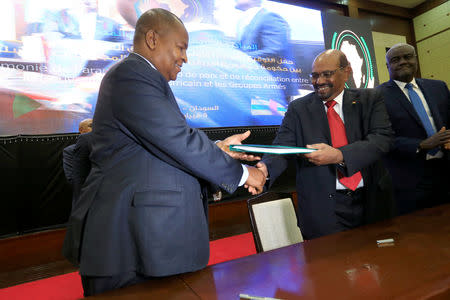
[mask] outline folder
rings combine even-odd
[[[242,152],[255,153],[280,154],[278,155],[297,154],[304,154],[313,152],[318,149],[314,149],[299,147],[284,146],[274,145],[266,145],[244,144],[234,144],[229,146],[229,149],[232,151]]]

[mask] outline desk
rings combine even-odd
[[[319,238],[302,243],[214,265],[193,273],[182,274],[152,281],[102,294],[93,298],[102,299],[137,299],[239,299],[239,293],[286,299],[450,299],[450,205],[443,205],[395,218],[391,220]],[[381,247],[377,246],[376,240],[394,237],[395,243]],[[165,292],[162,298],[161,290]]]

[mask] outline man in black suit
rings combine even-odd
[[[291,158],[297,169],[296,185],[298,196],[298,222],[303,235],[307,239],[314,238],[348,229],[390,217],[393,213],[391,184],[389,174],[384,168],[380,158],[391,149],[393,135],[386,109],[378,91],[371,89],[343,89],[351,73],[351,68],[343,52],[336,50],[326,50],[315,58],[312,68],[311,78],[315,92],[291,102],[273,144],[280,145],[313,148],[318,151]],[[270,179],[270,185],[283,172],[289,162],[285,156],[267,155],[257,165]]]
[[[230,193],[245,183],[255,193],[261,192],[265,181],[264,174],[254,167],[242,165],[224,150],[232,143],[239,143],[248,136],[249,132],[233,136],[215,144],[200,130],[189,127],[177,104],[168,82],[177,78],[183,64],[187,62],[188,34],[181,20],[173,14],[163,9],[150,9],[137,20],[134,38],[134,52],[110,68],[102,80],[93,123],[92,140],[92,150],[89,157],[92,167],[71,214],[63,250],[65,256],[79,266],[85,296],[91,295],[137,283],[151,278],[198,270],[206,266],[209,258],[209,239],[206,186],[213,184]],[[240,159],[250,158],[245,155],[236,155]]]
[[[92,127],[92,119],[85,119],[79,123],[79,131],[80,135],[77,139],[76,143],[64,148],[63,153],[63,169],[68,182],[72,185],[72,206],[73,206],[80,193],[81,188],[88,175],[91,168],[91,164],[89,158],[90,150],[91,152],[90,142]]]
[[[413,77],[417,73],[418,64],[415,50],[413,46],[406,44],[396,44],[390,48],[386,55],[386,63],[391,79],[377,87],[383,92],[386,106],[395,134],[395,141],[393,149],[386,158],[386,163],[393,179],[398,214],[404,214],[419,209],[449,202],[450,165],[449,160],[450,138],[450,94],[447,86],[443,81],[417,78]]]

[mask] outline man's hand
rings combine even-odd
[[[249,172],[249,175],[246,182],[245,181],[244,187],[248,189],[249,192],[253,195],[260,194],[263,190],[264,185],[266,181],[266,177],[262,171],[254,167],[248,166],[246,166]]]
[[[446,149],[450,149],[450,130],[446,130],[446,128],[442,127],[439,132],[438,132],[426,139],[422,141],[419,145],[420,149],[427,150],[429,150],[442,146]]]
[[[213,201],[216,202],[222,200],[222,192],[223,191],[219,190],[217,191],[212,194],[213,198]]]
[[[259,162],[255,165],[257,169],[260,169],[258,170],[262,171],[266,178],[266,180],[269,176],[267,167],[265,163],[260,161],[261,162]]]
[[[250,135],[250,131],[249,130],[241,134],[236,134],[229,137],[222,141],[217,142],[216,144],[219,148],[230,156],[235,159],[249,161],[254,161],[262,159],[258,156],[256,156],[240,152],[232,151],[229,150],[229,145],[234,144],[242,144],[242,141],[246,139]]]
[[[318,150],[304,155],[308,160],[310,162],[316,165],[337,164],[343,162],[343,155],[341,151],[328,145],[323,143],[318,143],[320,144],[306,145],[307,148],[313,148]]]

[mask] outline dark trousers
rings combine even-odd
[[[151,279],[153,277],[147,277],[135,272],[128,272],[117,275],[101,277],[95,276],[81,276],[82,284],[84,292],[84,296],[86,297],[112,290],[132,285]]]
[[[363,202],[365,189],[364,188],[359,188],[354,191],[348,190],[337,190],[334,198],[336,202],[335,205],[335,212],[337,220],[336,227],[337,231],[342,231],[360,226],[363,224],[363,219],[364,215],[363,210]]]
[[[414,211],[446,203],[450,203],[450,165],[448,161],[444,159],[434,159],[425,161],[423,176],[417,185],[408,189],[395,189],[395,197],[397,205],[397,214],[400,215],[406,214]]]

